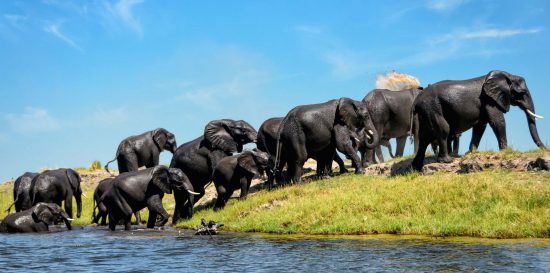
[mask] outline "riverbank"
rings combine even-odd
[[[444,236],[466,236],[490,238],[550,238],[550,172],[540,170],[539,158],[549,158],[549,150],[520,153],[512,151],[478,153],[462,157],[447,165],[436,163],[426,165],[424,175],[417,173],[394,175],[391,170],[400,170],[411,158],[407,158],[369,167],[370,175],[358,175],[348,174],[321,180],[306,179],[303,183],[269,191],[264,190],[259,180],[255,180],[248,200],[231,199],[226,208],[215,213],[210,206],[215,198],[215,191],[212,185],[207,188],[205,197],[196,205],[196,213],[193,219],[179,223],[176,228],[195,228],[202,218],[225,223],[223,230],[239,232],[258,232],[278,234],[333,235],[396,234],[405,235]],[[93,191],[97,182],[110,175],[102,171],[87,171],[80,169],[83,191],[89,198],[83,198],[83,216],[75,220],[74,225],[90,225],[93,206]],[[12,201],[12,182],[0,184],[0,220],[6,216],[5,210]],[[163,201],[164,206],[171,215],[174,208],[173,195],[166,195]],[[147,209],[142,212],[142,219],[147,219]]]

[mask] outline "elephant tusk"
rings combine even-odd
[[[369,141],[371,138],[371,136],[367,134],[365,134],[366,137]]]
[[[65,218],[69,221],[74,221],[74,219],[72,218]]]
[[[84,198],[88,198],[86,194],[82,193],[82,195]]]
[[[353,138],[358,142],[360,142],[360,140],[356,137]]]
[[[374,132],[372,130],[368,130],[368,133],[372,135],[374,135]]]
[[[527,109],[526,112],[530,115],[536,118],[542,119],[545,117],[536,114],[531,111],[532,110]]]
[[[196,195],[200,195],[200,193],[195,192],[188,190],[187,191],[191,194]]]

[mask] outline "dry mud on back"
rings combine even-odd
[[[505,153],[471,153],[458,158],[454,158],[452,163],[440,163],[436,162],[435,157],[426,157],[425,164],[422,170],[422,174],[431,174],[436,172],[461,173],[469,173],[494,169],[502,169],[514,171],[550,171],[550,151],[531,154],[527,153],[524,154],[520,153],[509,155]],[[398,161],[394,161],[383,163],[375,164],[365,168],[365,174],[370,175],[398,175],[407,173],[411,171],[411,163],[413,158]]]

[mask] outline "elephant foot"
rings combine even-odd
[[[339,173],[340,171],[340,174],[344,174],[348,172],[349,171],[345,168],[341,168],[343,169],[340,169]]]
[[[421,172],[423,167],[423,162],[418,162],[417,160],[413,160],[411,165],[412,169],[416,171]]]
[[[450,163],[454,160],[448,155],[442,157],[438,157],[437,159],[437,162],[444,163]]]
[[[365,171],[361,168],[357,168],[356,170],[355,168],[355,174],[363,174],[364,172]]]

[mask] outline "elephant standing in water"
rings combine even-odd
[[[174,153],[177,146],[174,134],[171,133],[163,128],[159,128],[152,131],[149,131],[139,135],[129,137],[125,139],[119,144],[115,158],[107,163],[104,168],[109,173],[108,166],[113,161],[117,160],[119,173],[134,171],[137,171],[139,167],[145,166],[147,168],[153,167],[159,165],[159,158],[160,154],[164,149]]]
[[[155,225],[162,226],[168,221],[169,216],[162,204],[162,200],[165,193],[172,193],[172,191],[189,191],[192,186],[185,175],[181,170],[173,168],[168,168],[162,165],[151,168],[121,174],[112,180],[112,184],[109,188],[102,196],[100,200],[107,208],[109,219],[109,228],[114,231],[118,223],[122,220],[126,230],[131,230],[131,218],[132,214],[146,207],[149,209],[149,216],[147,224],[147,228],[153,228]],[[193,202],[192,195],[188,195],[191,197],[186,202]],[[156,216],[160,216],[158,220]]]
[[[28,209],[22,211],[7,215],[0,224],[0,232],[16,233],[27,232],[45,232],[49,231],[49,226],[57,222],[64,222],[68,230],[71,230],[71,226],[70,221],[73,221],[57,204],[40,202]]]
[[[366,105],[373,123],[379,135],[381,140],[389,141],[390,139],[395,138],[397,144],[395,156],[399,157],[403,156],[405,146],[407,137],[411,129],[411,109],[414,101],[423,88],[419,87],[420,88],[398,91],[393,91],[385,89],[377,89],[373,90],[364,97],[363,101]],[[362,162],[365,166],[374,163],[374,158],[375,150],[359,146],[359,150],[362,158]],[[380,162],[384,161],[380,147],[379,145],[376,150]]]
[[[236,189],[241,189],[240,198],[246,198],[253,178],[260,175],[267,168],[269,160],[269,156],[268,154],[257,149],[249,151],[245,151],[238,155],[229,156],[222,159],[220,161],[214,169],[213,178],[217,193],[217,199],[214,209],[217,210],[223,208]]]
[[[81,179],[78,173],[71,169],[60,168],[60,169],[44,171],[33,179],[31,183],[30,195],[32,200],[33,205],[40,202],[49,203],[54,203],[60,206],[63,201],[64,205],[65,212],[72,218],[73,216],[72,203],[72,199],[74,196],[77,206],[77,217],[80,218],[82,209],[82,192],[80,184]]]
[[[12,206],[15,206],[15,211],[17,212],[22,211],[28,209],[32,207],[32,202],[30,194],[31,183],[34,178],[39,175],[36,173],[26,172],[15,180],[14,184],[13,193],[14,202],[11,204],[7,210],[9,212]]]
[[[186,174],[193,186],[193,190],[198,192],[198,196],[195,201],[201,198],[205,193],[205,185],[212,180],[212,176],[214,168],[222,158],[232,155],[235,152],[242,152],[243,146],[248,143],[256,142],[257,136],[256,130],[249,124],[242,120],[221,119],[209,122],[205,127],[204,134],[196,139],[181,145],[175,152],[169,167],[181,169]],[[186,196],[180,196],[176,191],[174,195],[176,202],[173,218],[173,223],[176,223],[179,219],[192,217],[194,203],[186,203]]]
[[[110,177],[112,178],[107,178],[100,181],[95,188],[93,197],[94,201],[94,206],[92,216],[92,222],[101,225],[106,225],[107,215],[108,217],[108,212],[106,206],[100,201],[101,197],[110,187],[114,178]],[[139,211],[134,213],[136,219],[136,223],[140,225],[141,221],[140,214]],[[98,209],[98,213],[96,215],[96,208]]]
[[[466,80],[455,81],[447,80],[430,85],[415,99],[412,115],[418,125],[419,148],[412,164],[414,169],[421,170],[423,166],[426,148],[432,141],[436,141],[439,147],[436,161],[448,163],[452,161],[448,151],[448,138],[473,128],[471,141],[469,149],[471,152],[477,148],[488,123],[491,127],[496,136],[501,151],[507,147],[504,113],[508,112],[511,105],[517,106],[525,112],[531,136],[537,147],[545,148],[538,135],[535,118],[542,118],[535,114],[535,109],[532,97],[523,77],[510,74],[503,71],[494,70],[483,76]]]
[[[279,127],[284,117],[274,117],[276,118],[271,118],[263,122],[258,131],[257,144],[257,148],[261,151],[268,153],[269,157],[269,165],[268,170],[266,170],[268,177],[268,183],[271,188],[275,185],[274,168],[274,163],[275,161]],[[340,173],[346,173],[347,169],[344,164],[344,161],[335,152],[334,161],[339,165]],[[282,177],[277,177],[279,183]]]
[[[350,158],[356,167],[355,172],[360,174],[363,169],[356,151],[353,146],[351,133],[363,128],[367,128],[368,138],[372,140],[366,143],[368,148],[373,148],[378,144],[379,136],[364,103],[347,98],[343,98],[323,103],[297,106],[288,113],[280,125],[276,164],[277,172],[282,172],[282,168],[287,164],[287,174],[291,181],[300,181],[304,163],[309,158],[317,159],[317,175],[325,175],[330,173],[335,152],[337,148]]]

